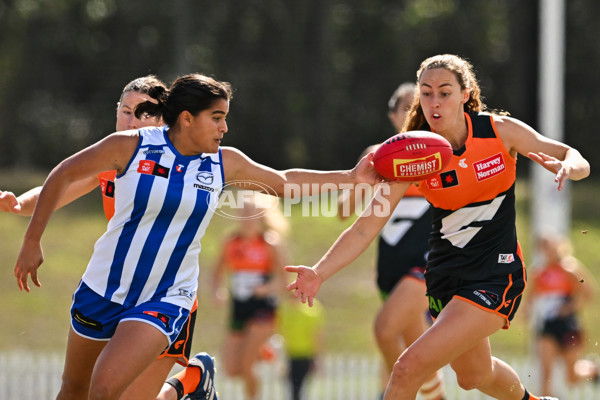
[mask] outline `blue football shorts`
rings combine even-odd
[[[71,311],[71,324],[76,333],[83,337],[95,340],[109,340],[114,334],[119,323],[132,320],[144,322],[154,326],[166,336],[170,345],[176,340],[182,328],[189,317],[190,311],[182,307],[162,301],[148,301],[135,306],[128,307],[108,300],[91,289],[82,281],[73,296]]]

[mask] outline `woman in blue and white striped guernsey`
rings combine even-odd
[[[231,85],[203,75],[192,74],[177,78],[168,90],[158,95],[158,103],[146,102],[136,107],[136,115],[162,116],[166,126],[113,133],[104,139],[68,158],[55,167],[46,180],[26,234],[15,268],[15,275],[20,289],[29,292],[28,276],[36,286],[40,286],[37,271],[43,260],[41,238],[58,200],[71,182],[109,170],[116,170],[115,191],[115,214],[109,223],[106,232],[97,242],[89,264],[73,297],[72,316],[62,386],[57,399],[118,399],[126,387],[176,338],[183,323],[188,317],[198,285],[200,241],[209,223],[224,185],[233,182],[244,182],[244,187],[264,191],[266,187],[276,196],[299,194],[287,185],[306,190],[300,195],[310,195],[312,191],[331,189],[332,185],[364,183],[374,184],[381,180],[366,156],[351,170],[329,172],[297,169],[278,171],[254,162],[237,149],[220,146],[227,129],[226,119],[232,94]]]

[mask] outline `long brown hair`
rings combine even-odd
[[[464,105],[464,110],[474,112],[487,111],[487,106],[483,103],[479,84],[473,71],[473,67],[470,62],[458,56],[450,54],[443,54],[428,58],[422,62],[417,73],[417,87],[414,99],[410,109],[408,117],[402,130],[407,131],[422,129],[427,124],[420,102],[420,79],[424,70],[438,69],[442,68],[451,72],[455,75],[462,90],[466,89],[470,89],[470,95],[468,100]]]

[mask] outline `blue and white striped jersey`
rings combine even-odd
[[[111,301],[128,306],[136,305],[149,300],[160,300],[191,309],[198,285],[198,258],[201,248],[200,241],[212,217],[224,184],[224,177],[221,153],[184,156],[179,153],[168,139],[166,128],[148,127],[139,130],[140,142],[125,172],[115,179],[115,214],[108,224],[107,231],[96,243],[92,257],[82,279],[90,288]]]

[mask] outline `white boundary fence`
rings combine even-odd
[[[378,400],[380,380],[380,362],[378,356],[331,354],[323,356],[320,368],[306,383],[304,400]],[[27,353],[0,353],[0,400],[49,400],[54,399],[59,389],[63,363],[63,354]],[[262,378],[262,400],[288,400],[287,389],[285,382],[285,368],[282,362],[260,363],[258,371]],[[600,399],[600,385],[585,383],[575,388],[569,388],[563,383],[561,371],[557,371],[555,382],[556,394],[563,400],[577,400]],[[486,400],[490,398],[476,391],[465,392],[457,387],[454,372],[446,366],[444,370],[445,387],[448,400]],[[243,400],[241,383],[225,376],[222,370],[215,377],[220,400]],[[537,369],[531,360],[512,360],[511,364],[517,371],[526,386],[536,392],[538,376]],[[217,358],[217,370],[219,366]]]

